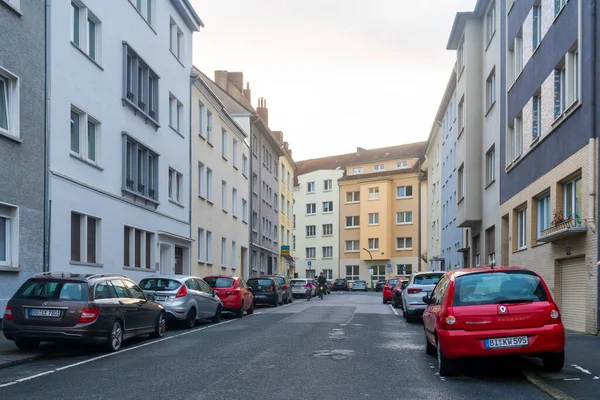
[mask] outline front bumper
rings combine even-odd
[[[442,348],[444,356],[449,358],[476,357],[500,355],[534,355],[544,353],[561,352],[565,347],[565,332],[562,324],[554,324],[533,328],[516,329],[504,330],[487,330],[475,331],[453,330],[438,330],[437,333],[439,343]],[[529,342],[528,346],[516,348],[486,349],[484,340],[492,338],[514,337],[515,336],[527,336]]]

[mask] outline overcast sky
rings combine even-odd
[[[272,130],[281,130],[292,148],[294,160],[299,160],[355,151],[356,147],[374,148],[426,140],[456,57],[455,52],[445,49],[456,11],[472,11],[477,0],[190,0],[206,26],[194,38],[194,64],[213,79],[215,70],[242,71],[252,91],[252,103],[256,107],[258,97],[265,97],[269,111],[269,125]]]

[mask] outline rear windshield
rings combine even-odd
[[[271,287],[269,286],[273,285],[273,281],[269,279],[249,279],[247,282],[251,287],[255,287],[262,286]]]
[[[337,279],[336,278],[335,283],[343,283],[346,281],[343,279]]]
[[[229,288],[233,286],[234,282],[235,281],[231,278],[215,277],[207,277],[203,279],[205,280],[204,281],[213,288]]]
[[[42,279],[44,280],[30,280],[23,284],[16,293],[14,297],[24,299],[35,299],[57,301],[88,301],[88,285],[84,282],[79,282]]]
[[[361,280],[356,280],[358,281],[354,281],[354,284],[366,284],[366,282]]]
[[[283,284],[281,285],[285,284],[285,278],[281,277],[272,277],[275,279],[281,284]]]
[[[388,285],[391,286],[395,286],[397,284],[398,280],[394,279],[390,279],[388,282]]]
[[[182,284],[176,280],[163,278],[148,278],[142,280],[139,285],[143,290],[166,291],[170,291],[178,289]]]
[[[459,306],[509,303],[549,301],[541,281],[535,274],[520,272],[502,272],[471,274],[457,277],[455,281],[455,288],[453,306]]]
[[[425,285],[436,284],[440,279],[442,275],[440,274],[422,274],[424,275],[419,275],[414,277],[414,279],[413,283],[419,285]]]
[[[306,284],[307,281],[305,280],[301,280],[293,279],[295,280],[291,280],[290,282],[292,285],[295,284]]]

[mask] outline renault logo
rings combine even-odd
[[[499,308],[500,313],[506,313],[507,309],[504,305],[501,305]]]

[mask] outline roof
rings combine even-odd
[[[378,178],[385,179],[391,176],[396,176],[402,174],[417,173],[419,168],[418,163],[415,163],[412,168],[406,168],[389,170],[381,172],[374,172],[366,174],[361,173],[361,174],[346,175],[339,179],[339,181],[347,181],[369,179]]]
[[[455,50],[458,48],[466,23],[467,20],[481,17],[485,11],[492,0],[477,0],[476,4],[473,11],[465,12],[460,12],[456,13],[454,21],[451,30],[447,45],[447,50]]]
[[[340,167],[343,168],[354,160],[355,153],[346,153],[348,154],[337,155],[319,158],[311,159],[300,161],[296,161],[297,168],[296,177],[301,175],[320,170],[335,170]]]
[[[194,8],[188,0],[171,0],[173,5],[181,15],[189,29],[195,32],[199,31],[199,27],[205,27],[204,23],[196,12]]]

